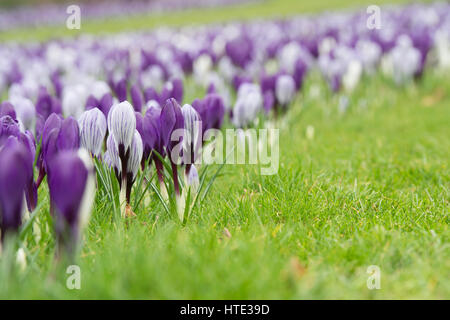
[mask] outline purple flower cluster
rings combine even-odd
[[[154,164],[162,196],[167,195],[167,177],[172,177],[175,196],[180,200],[182,189],[178,176],[179,166],[184,166],[187,185],[198,185],[198,172],[194,165],[178,161],[172,154],[195,156],[199,140],[193,128],[199,120],[203,131],[221,128],[224,122],[239,128],[253,127],[261,116],[279,115],[289,107],[302,88],[307,74],[313,70],[319,71],[333,91],[354,90],[363,74],[369,76],[380,69],[400,85],[420,78],[426,67],[445,68],[450,66],[450,6],[447,2],[429,5],[412,5],[404,7],[383,8],[383,27],[379,30],[367,29],[365,12],[329,13],[280,21],[262,21],[177,29],[159,29],[149,33],[120,34],[102,37],[84,36],[74,40],[61,39],[45,43],[21,45],[5,44],[0,49],[0,95],[7,98],[0,106],[0,225],[2,237],[19,229],[25,209],[31,211],[36,207],[38,189],[46,176],[50,192],[51,210],[60,244],[71,251],[79,236],[80,228],[87,221],[96,185],[89,182],[93,178],[92,159],[105,163],[114,171],[121,187],[121,204],[129,204],[133,185],[139,172]],[[193,84],[204,89],[204,96],[187,102],[186,94]],[[170,137],[179,129],[184,129],[183,147],[180,151]],[[169,159],[171,167],[168,173],[163,159]]]

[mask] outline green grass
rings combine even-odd
[[[398,88],[379,75],[364,81],[351,96],[348,110],[344,113],[338,112],[338,97],[331,95],[323,82],[315,75],[310,76],[301,95],[280,122],[280,168],[277,176],[260,176],[256,166],[225,166],[204,203],[196,210],[185,227],[167,215],[153,193],[148,193],[149,203],[134,209],[138,216],[126,224],[114,219],[107,195],[98,192],[92,219],[84,235],[84,246],[76,263],[81,267],[82,277],[81,290],[67,290],[66,285],[65,263],[55,267],[53,260],[54,244],[51,231],[43,232],[38,243],[29,233],[25,238],[29,264],[26,270],[10,269],[5,258],[0,262],[0,298],[62,298],[221,299],[315,299],[450,298],[450,284],[447,273],[450,268],[448,220],[450,176],[449,167],[450,80],[448,75],[439,75],[428,72],[422,82],[407,88]],[[370,264],[381,267],[381,290],[368,290],[366,269]],[[295,3],[283,0],[276,12],[257,6],[259,11],[242,11],[238,17],[264,16],[290,12],[287,3]],[[43,229],[49,228],[48,195],[44,188],[38,198],[42,205],[39,216]],[[185,13],[203,22],[215,21],[236,9],[228,8],[214,13],[216,18],[198,13]],[[296,8],[319,10],[325,8],[323,2],[296,2]],[[187,102],[204,93],[189,85],[187,92]],[[310,86],[319,86],[321,94],[315,99],[310,93]],[[314,126],[314,139],[308,139],[305,134],[308,126]],[[123,28],[138,24],[129,20]]]
[[[282,18],[298,14],[317,13],[326,10],[333,10],[345,8],[362,8],[364,11],[366,6],[375,4],[382,5],[396,3],[411,3],[411,0],[333,0],[329,1],[275,0],[266,1],[214,9],[197,9],[178,12],[155,14],[146,14],[135,16],[131,18],[113,18],[94,21],[83,20],[82,11],[81,16],[82,25],[80,30],[68,30],[64,24],[53,26],[42,26],[22,28],[0,33],[0,41],[14,41],[23,42],[35,40],[46,40],[64,36],[75,36],[87,33],[98,34],[137,30],[143,30],[160,26],[171,26],[175,27],[187,25],[197,25],[239,20],[246,20],[260,18]],[[432,0],[423,0],[420,2],[432,2]]]
[[[337,97],[330,96],[322,82],[310,78],[304,93],[282,121],[280,144],[281,157],[279,175],[259,176],[256,166],[225,166],[207,199],[194,213],[186,227],[165,213],[154,194],[149,192],[150,204],[136,209],[138,217],[125,225],[114,220],[106,196],[97,195],[96,208],[85,236],[83,251],[77,262],[82,271],[82,289],[70,291],[65,286],[65,265],[55,269],[52,262],[54,246],[51,234],[43,234],[39,245],[28,235],[29,265],[26,271],[0,272],[0,298],[103,298],[196,299],[227,298],[232,299],[377,298],[433,298],[448,299],[450,295],[448,272],[450,268],[448,218],[450,144],[448,138],[450,91],[448,78],[428,74],[421,84],[408,89],[394,88],[391,83],[378,76],[368,80],[352,96],[348,111],[342,115],[337,109]],[[366,269],[370,264],[381,267],[381,290],[368,290]],[[320,85],[321,98],[313,98],[308,93],[311,84]],[[41,192],[40,201],[45,204],[39,215],[46,221],[48,196]],[[306,126],[315,126],[314,139],[306,139]],[[226,227],[231,234],[230,238],[223,233]]]

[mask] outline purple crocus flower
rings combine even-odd
[[[37,100],[36,105],[36,109],[37,113],[41,115],[44,119],[47,119],[52,113],[61,114],[62,114],[62,109],[61,102],[56,97],[52,97],[45,88],[41,87]]]
[[[173,98],[180,104],[182,103],[183,97],[183,82],[179,79],[174,79],[174,80],[167,82],[162,91],[160,95],[160,101],[163,102],[167,101],[168,99]]]
[[[33,177],[33,165],[35,157],[36,150],[36,146],[34,138],[31,132],[27,131],[24,133],[20,131],[18,123],[9,116],[5,116],[0,119],[0,149],[12,138],[16,139],[20,142],[27,152],[27,172],[26,198],[29,211],[33,211],[36,206],[37,200],[37,187]]]
[[[79,127],[77,121],[71,117],[63,119],[61,115],[54,114],[50,115],[45,123],[42,135],[41,153],[39,156],[37,164],[39,168],[39,175],[37,181],[37,186],[39,187],[48,170],[48,162],[59,152],[65,150],[76,150],[80,147]]]
[[[177,197],[180,195],[180,191],[176,164],[179,160],[180,154],[176,154],[176,151],[182,151],[180,150],[174,150],[174,147],[180,142],[172,141],[172,135],[175,130],[182,129],[184,128],[184,122],[183,115],[179,103],[173,98],[167,100],[164,106],[161,111],[160,120],[160,128],[162,146],[166,149],[170,160],[172,165],[172,171],[174,182],[174,186]],[[158,171],[158,164],[157,169]]]
[[[4,116],[9,116],[15,120],[16,120],[16,114],[15,110],[13,106],[10,102],[5,101],[0,104],[0,118]]]
[[[213,93],[206,95],[203,100],[198,99],[194,100],[192,104],[193,108],[198,112],[202,121],[202,133],[210,129],[220,129],[224,118],[225,112],[225,108],[222,97],[220,95]]]
[[[241,36],[230,41],[226,44],[225,49],[226,53],[230,58],[235,65],[240,67],[245,68],[248,63],[252,60],[253,56],[253,42],[246,36]]]
[[[142,117],[142,121],[141,126],[137,125],[137,129],[140,134],[142,138],[143,143],[143,147],[142,168],[144,168],[146,163],[149,159],[152,150],[159,150],[158,152],[162,151],[160,139],[160,132],[159,120],[161,112],[161,109],[154,107],[150,107],[147,111],[144,117]],[[153,153],[152,158],[157,157]],[[135,118],[138,119],[138,116]],[[161,154],[164,156],[164,153]]]
[[[85,151],[81,150],[80,152],[70,151],[65,151],[61,152],[52,159],[49,164],[49,172],[48,183],[51,203],[50,207],[51,213],[55,220],[55,228],[58,244],[58,256],[65,250],[70,256],[75,253],[81,230],[88,222],[95,194],[95,183],[93,180],[93,169],[89,157]]]
[[[77,150],[80,146],[80,133],[78,123],[73,117],[69,117],[64,119],[61,124],[61,128],[56,141],[56,146],[58,151],[69,150]]]
[[[17,232],[21,224],[24,209],[23,205],[24,199],[24,191],[26,188],[29,170],[28,155],[25,147],[20,143],[16,137],[10,137],[0,149],[0,230],[2,243],[7,234]]]
[[[17,121],[13,119],[10,115],[7,115],[0,117],[0,147],[8,137],[13,136],[18,137],[20,134],[20,129]]]

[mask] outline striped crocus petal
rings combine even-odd
[[[78,121],[80,129],[81,146],[94,155],[98,157],[100,155],[107,128],[106,119],[104,115],[98,108],[94,108],[83,113]]]
[[[128,160],[127,175],[130,174],[133,182],[135,180],[143,154],[143,143],[141,137],[141,136],[138,131],[135,131],[132,143],[130,149],[130,156]]]
[[[111,134],[110,134],[107,139],[107,152],[110,162],[111,167],[115,168],[116,173],[119,177],[122,171],[121,160],[119,156],[119,153],[117,143],[114,138],[115,137]]]
[[[200,116],[198,112],[189,104],[185,104],[182,108],[182,112],[184,120],[184,132],[185,136],[183,138],[183,153],[190,153],[189,154],[184,154],[184,160],[186,164],[190,164],[195,161],[194,156],[200,145],[201,133],[200,133],[202,125]]]
[[[133,140],[134,133],[136,129],[136,119],[133,107],[128,101],[124,101],[120,103],[113,106],[110,111],[108,115],[108,130],[113,136],[118,145],[118,146],[122,145],[124,149],[124,153],[128,150]]]

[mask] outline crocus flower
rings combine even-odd
[[[224,103],[222,97],[215,93],[211,93],[206,95],[204,99],[197,99],[193,101],[192,106],[199,114],[202,122],[202,132],[205,132],[209,129],[220,129],[222,125],[225,113],[225,108]]]
[[[415,74],[420,71],[421,63],[421,55],[420,51],[413,47],[411,39],[408,36],[404,35],[399,37],[396,45],[389,53],[385,58],[383,68],[385,73],[387,73],[393,77],[396,83],[400,85],[405,83],[411,80]]]
[[[62,114],[62,109],[60,101],[56,97],[52,97],[45,88],[41,88],[39,92],[38,98],[36,104],[36,112],[41,115],[44,119],[45,121],[52,113],[61,114]]]
[[[114,99],[111,93],[109,92],[103,95],[100,99],[97,99],[94,95],[90,95],[87,100],[86,105],[86,110],[89,110],[94,108],[98,108],[104,115],[106,119],[108,115],[111,108],[113,104]]]
[[[243,84],[240,88],[238,94],[237,100],[235,106],[233,110],[233,122],[235,126],[240,128],[249,125],[256,120],[258,113],[262,110],[263,104],[263,99],[260,87],[256,84]]]
[[[179,162],[181,150],[174,150],[174,147],[180,142],[172,141],[172,135],[175,130],[182,129],[184,128],[184,120],[180,105],[179,106],[178,102],[173,98],[167,100],[163,108],[162,108],[160,116],[161,140],[162,145],[160,147],[164,146],[167,151],[172,168],[172,173],[174,185],[175,193],[178,201],[181,194],[179,184],[177,168],[177,163]],[[158,170],[162,170],[161,165],[158,160],[155,159],[155,164]]]
[[[276,99],[280,106],[285,107],[289,104],[291,103],[294,98],[296,90],[296,87],[294,79],[290,76],[288,75],[281,75],[281,76],[277,78],[276,85]]]
[[[16,119],[16,113],[13,105],[9,102],[5,102],[7,101],[0,103],[0,117],[6,116],[10,116],[11,118]]]
[[[136,128],[136,120],[134,110],[131,104],[126,101],[120,103],[113,106],[112,107],[108,116],[108,127],[109,133],[113,135],[114,138],[118,145],[118,149],[122,159],[124,159],[132,142],[134,133]]]
[[[107,142],[110,156],[117,153],[120,159],[120,170],[116,170],[121,172],[120,176],[121,182],[121,191],[126,192],[128,183],[127,179],[127,175],[130,169],[129,167],[130,163],[130,154],[135,151],[130,149],[135,138],[136,126],[136,117],[133,108],[129,102],[125,101],[112,107],[108,116],[108,127],[110,135]]]
[[[78,121],[80,129],[80,136],[81,146],[91,153],[93,155],[97,157],[99,156],[101,152],[104,139],[106,134],[107,128],[106,119],[104,115],[98,108],[94,108],[83,113]]]
[[[245,36],[241,36],[234,39],[228,42],[225,47],[226,53],[231,60],[235,65],[240,67],[245,68],[247,64],[249,64],[252,59],[253,55],[253,43],[249,37]]]
[[[142,161],[142,168],[144,168],[146,163],[149,159],[152,150],[157,150],[161,151],[160,130],[160,125],[159,121],[161,110],[159,107],[150,107],[147,111],[145,115],[142,119],[142,125],[136,128],[141,135],[143,142],[143,148],[144,146]],[[152,158],[158,158],[153,153]],[[139,115],[135,118],[138,119]],[[165,153],[159,153],[162,155]]]
[[[117,178],[120,183],[120,188],[121,190],[120,195],[121,213],[123,217],[127,215],[131,212],[129,207],[131,192],[142,158],[143,152],[143,145],[141,137],[138,131],[135,130],[130,147],[125,160],[121,158],[119,151],[117,142],[115,140],[114,136],[110,135],[107,140],[107,163],[113,167]]]
[[[181,80],[179,79],[175,79],[166,83],[162,90],[159,98],[161,103],[171,98],[173,98],[180,104],[182,103],[183,97],[183,84]]]
[[[59,152],[65,150],[77,150],[80,146],[79,126],[76,120],[71,117],[64,119],[59,115],[55,114],[51,114],[48,118],[44,126],[42,136],[41,153],[38,159],[39,175],[37,181],[37,186],[39,187],[42,180],[48,172],[48,162]]]
[[[0,117],[0,146],[11,136],[19,137],[20,133],[20,129],[17,121],[12,118],[11,116],[7,115]]]
[[[16,137],[10,137],[0,149],[0,230],[2,243],[7,233],[16,232],[20,226],[22,221],[22,216],[25,209],[23,205],[24,201],[25,190],[27,185],[29,170],[28,154],[26,148],[20,143]]]
[[[55,221],[55,230],[58,242],[58,256],[64,249],[70,256],[75,253],[82,229],[87,223],[89,219],[95,195],[95,187],[94,174],[92,164],[86,151],[81,150],[79,151],[64,151],[55,156],[51,161],[49,165],[49,173],[48,182],[50,195],[51,209],[51,213]]]

